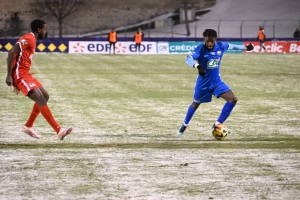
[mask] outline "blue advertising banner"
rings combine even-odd
[[[193,52],[196,47],[203,42],[158,42],[157,45],[157,53],[160,54],[187,54]],[[233,54],[239,53],[243,53],[243,50],[228,50],[224,53],[235,53]],[[242,45],[244,44],[241,42],[230,42],[231,44]]]
[[[195,48],[201,43],[197,42],[169,42],[169,53],[171,54],[175,53],[180,54],[185,54],[192,53]]]
[[[68,41],[60,40],[55,40],[53,41],[45,39],[44,41],[37,41],[36,46],[36,52],[52,52],[67,53],[68,51]],[[0,52],[6,52],[12,49],[13,45],[14,46],[18,39],[1,39],[0,42]]]

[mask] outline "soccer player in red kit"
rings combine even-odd
[[[59,139],[63,140],[65,136],[71,133],[72,127],[67,128],[63,128],[57,123],[52,114],[47,104],[49,96],[45,89],[42,87],[41,83],[30,74],[30,69],[32,61],[32,58],[36,48],[36,40],[38,39],[42,40],[46,36],[47,28],[46,23],[42,20],[36,19],[31,22],[31,32],[21,37],[13,47],[8,53],[7,62],[7,71],[6,84],[9,86],[13,86],[17,95],[21,91],[25,97],[26,96],[35,102],[33,108],[29,117],[26,123],[23,127],[23,132],[24,132],[34,138],[38,139],[41,137],[33,130],[33,125],[35,120],[40,113],[52,127],[55,131]]]

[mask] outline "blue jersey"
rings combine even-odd
[[[188,55],[186,58],[186,62],[189,66],[194,67],[195,62],[202,66],[205,73],[204,77],[198,75],[194,91],[194,101],[199,103],[203,103],[210,102],[212,95],[216,96],[218,98],[221,94],[231,90],[221,79],[219,71],[220,71],[220,65],[224,52],[229,49],[238,50],[244,50],[247,48],[243,45],[236,45],[230,44],[226,42],[216,42],[212,50],[208,50],[205,46],[205,44],[201,44],[196,47],[193,53]]]
[[[201,44],[197,46],[191,56],[197,62],[202,66],[205,72],[205,76],[203,78],[203,82],[213,82],[217,81],[221,79],[219,71],[220,71],[220,65],[224,52],[228,49],[229,45],[227,42],[216,42],[214,47],[212,50],[208,50],[205,46],[205,44]]]
[[[218,98],[221,94],[231,90],[221,79],[220,74],[220,65],[224,52],[230,48],[237,47],[225,42],[216,42],[212,50],[208,50],[205,46],[205,44],[201,44],[197,46],[192,54],[187,56],[186,62],[189,66],[193,66],[196,62],[201,65],[205,73],[204,77],[198,75],[195,86],[194,91],[194,102],[199,103],[206,103],[212,101],[212,94]],[[238,48],[244,48],[244,46],[238,46]]]

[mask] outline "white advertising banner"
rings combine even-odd
[[[79,53],[100,54],[109,54],[109,44],[108,42],[100,41],[99,42],[95,41],[69,41],[69,53]],[[139,54],[136,50],[135,43],[133,42],[117,42],[115,46],[115,53],[118,54]],[[143,54],[157,54],[157,47],[156,42],[142,42],[141,46],[140,47],[140,53]],[[113,52],[113,50],[110,51]]]

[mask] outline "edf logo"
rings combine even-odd
[[[70,41],[69,44],[69,53],[88,53],[97,54],[95,53],[102,54],[108,54],[109,52],[109,44],[108,42],[104,42],[80,41]],[[136,45],[132,42],[117,42],[116,45],[115,49],[117,54],[136,54],[137,52]],[[156,46],[157,48],[156,42],[143,42],[140,47],[140,52],[143,54],[156,54]]]
[[[152,44],[147,44],[145,45],[141,44],[140,48],[140,52],[150,52],[152,48]],[[137,49],[135,44],[131,44],[130,46],[129,44],[129,50],[132,52],[137,52]]]
[[[109,44],[97,44],[91,43],[93,44],[88,44],[87,46],[87,50],[90,52],[94,52],[94,51],[98,52],[107,51],[109,48]]]

